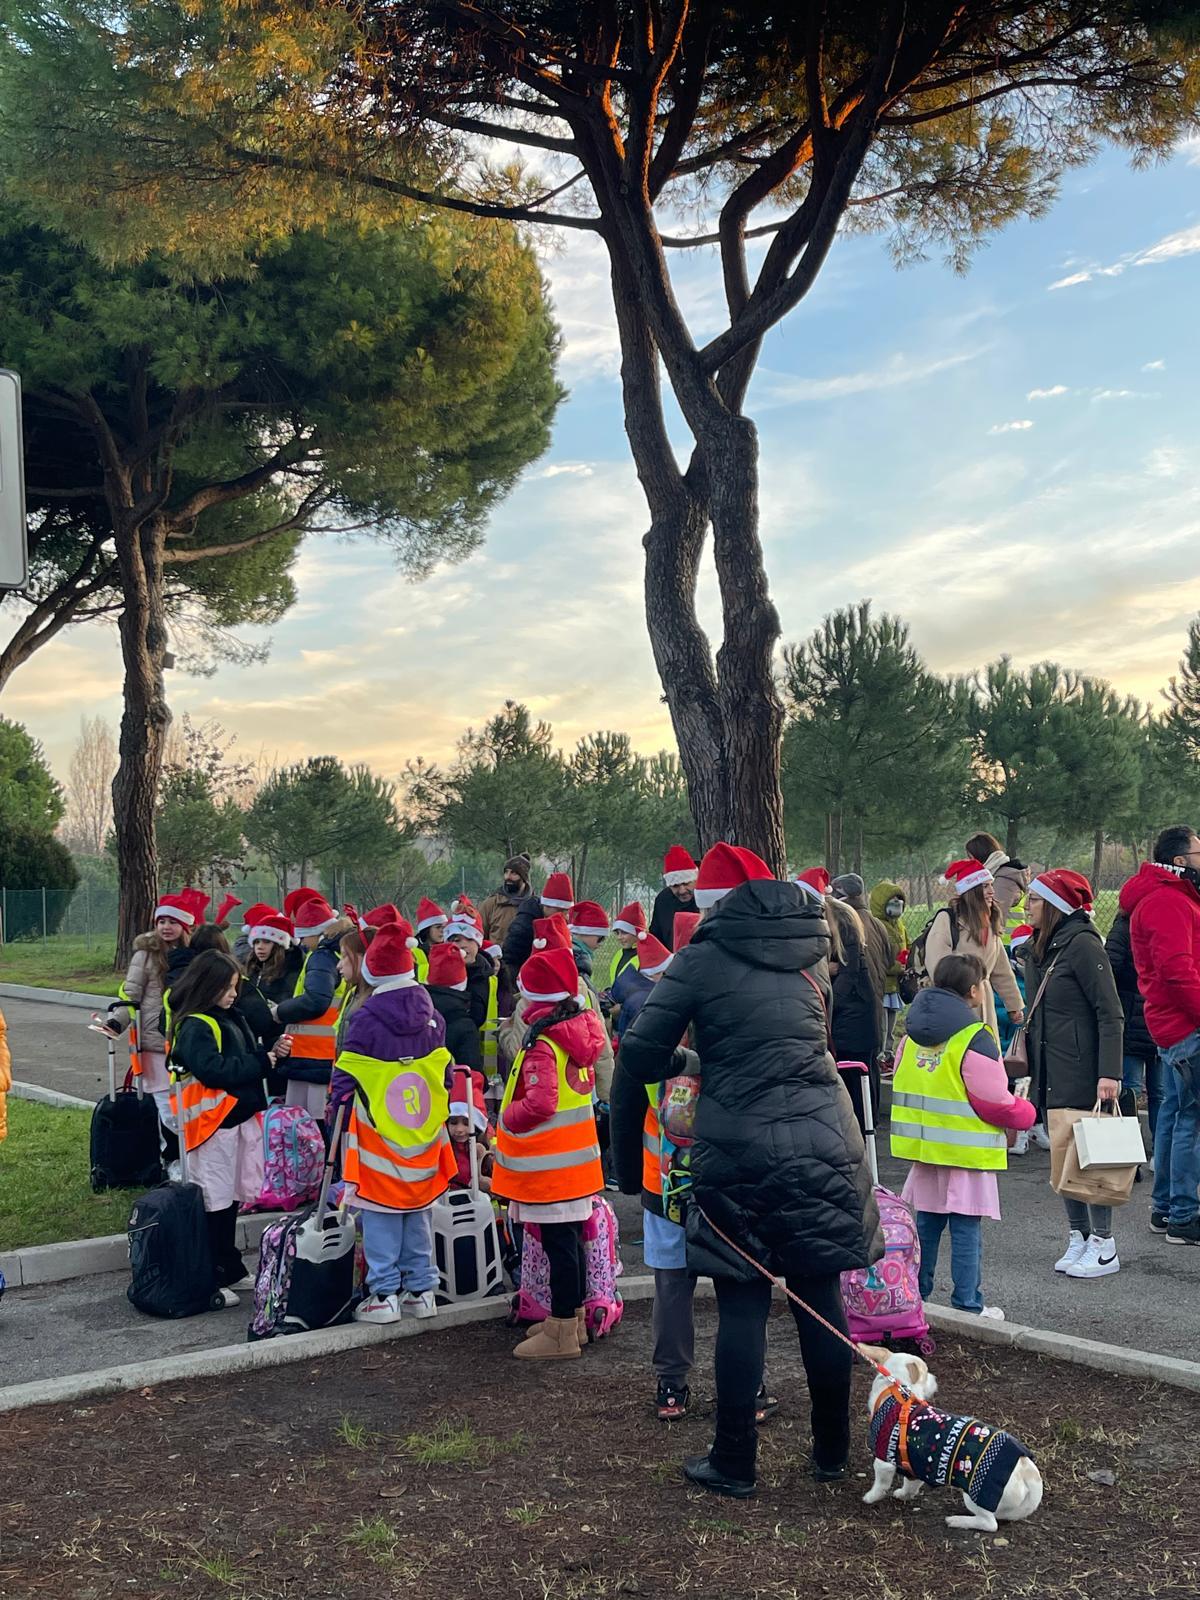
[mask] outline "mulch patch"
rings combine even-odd
[[[847,1484],[817,1487],[807,1476],[808,1438],[802,1370],[789,1320],[772,1325],[770,1372],[784,1407],[761,1432],[759,1496],[738,1503],[685,1488],[678,1463],[707,1447],[711,1426],[711,1307],[698,1307],[701,1356],[691,1416],[661,1425],[651,1409],[648,1307],[636,1305],[614,1337],[576,1363],[527,1367],[510,1361],[513,1334],[490,1323],[239,1378],[177,1384],[75,1406],[45,1407],[0,1417],[0,1597],[155,1600],[466,1600],[563,1600],[687,1596],[691,1600],[974,1600],[982,1596],[1096,1600],[1194,1596],[1200,1586],[1200,1536],[1196,1516],[1198,1398],[1186,1391],[1118,1379],[996,1348],[945,1341],[932,1359],[944,1405],[1011,1427],[1033,1451],[1046,1481],[1046,1501],[1032,1520],[986,1536],[947,1530],[942,1518],[962,1509],[959,1497],[929,1489],[911,1506],[867,1506],[866,1369],[856,1381],[855,1408],[862,1422]]]

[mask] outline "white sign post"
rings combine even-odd
[[[16,372],[0,367],[0,590],[22,588],[28,577],[27,537],[20,377]]]

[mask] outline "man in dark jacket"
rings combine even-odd
[[[1120,908],[1130,915],[1130,940],[1149,1031],[1160,1052],[1164,1073],[1163,1097],[1158,1114],[1155,1141],[1155,1182],[1151,1205],[1151,1229],[1175,1244],[1200,1245],[1200,1208],[1196,1198],[1200,1178],[1200,926],[1200,839],[1192,827],[1176,826],[1164,830],[1155,842],[1153,862],[1148,862],[1122,887]]]
[[[740,1497],[754,1492],[756,1447],[755,1400],[762,1378],[771,1285],[718,1236],[716,1228],[774,1275],[785,1275],[792,1289],[838,1329],[847,1329],[838,1274],[878,1260],[884,1248],[863,1141],[827,1045],[829,935],[822,909],[795,885],[780,883],[748,852],[718,844],[702,863],[696,899],[709,913],[648,998],[621,1046],[619,1063],[633,1082],[651,1084],[670,1077],[679,1041],[690,1026],[702,1076],[692,1157],[693,1199],[687,1218],[687,1259],[690,1270],[714,1277],[718,1298],[716,1438],[710,1453],[685,1464],[690,1481]],[[794,1307],[812,1403],[814,1473],[822,1479],[846,1475],[852,1352],[807,1314]]]
[[[1163,1090],[1162,1076],[1163,1070],[1158,1051],[1145,1022],[1145,1003],[1138,985],[1137,972],[1132,953],[1129,914],[1119,910],[1105,944],[1124,1013],[1123,1067],[1122,1088],[1138,1095],[1145,1088],[1152,1149]]]
[[[664,886],[655,899],[648,931],[669,951],[674,951],[674,917],[679,912],[694,912],[698,910],[693,892],[699,868],[684,847],[676,845],[670,847],[665,856],[663,874]]]

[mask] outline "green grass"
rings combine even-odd
[[[136,1191],[122,1190],[93,1195],[89,1180],[89,1127],[91,1114],[87,1109],[54,1108],[8,1096],[8,1138],[0,1144],[0,1251],[61,1241],[124,1232]]]
[[[423,1466],[448,1465],[477,1465],[490,1463],[497,1455],[518,1448],[520,1435],[510,1440],[502,1440],[476,1433],[468,1421],[457,1423],[445,1420],[436,1425],[429,1433],[408,1435],[401,1443],[401,1449],[416,1463]]]
[[[83,936],[62,935],[46,940],[16,941],[0,946],[0,981],[39,987],[58,988],[114,997],[121,977],[112,970],[116,943],[110,935],[96,935],[90,942]]]

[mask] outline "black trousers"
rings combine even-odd
[[[718,1414],[714,1464],[736,1476],[753,1477],[755,1449],[754,1403],[763,1379],[767,1323],[771,1302],[771,1285],[761,1277],[749,1281],[715,1278],[719,1317],[715,1355]],[[849,1413],[853,1352],[806,1313],[789,1301],[795,1319],[810,1396],[814,1457],[821,1467],[843,1466],[849,1455]],[[843,1334],[848,1331],[838,1274],[789,1278],[788,1286]]]
[[[582,1222],[541,1223],[541,1238],[549,1266],[552,1316],[559,1319],[573,1318],[577,1309],[583,1305],[586,1281],[585,1259],[582,1238]]]
[[[246,1265],[236,1245],[236,1232],[239,1207],[236,1202],[220,1211],[206,1213],[206,1218],[211,1251],[218,1284],[225,1286],[241,1281],[246,1276]]]

